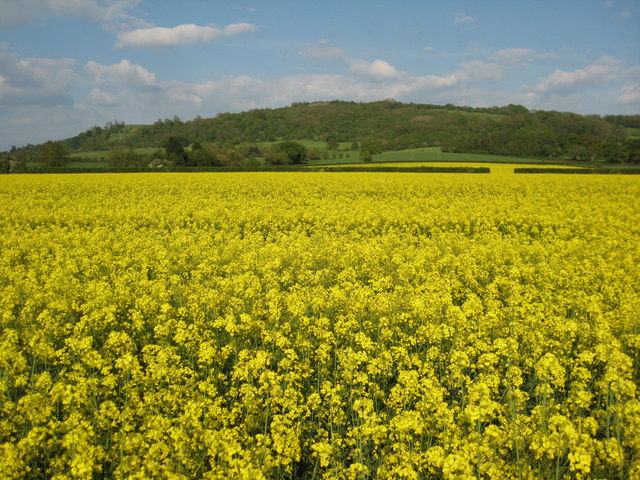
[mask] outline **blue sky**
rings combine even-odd
[[[327,0],[319,1],[109,0],[0,0],[0,150],[50,139],[62,139],[114,119],[128,124],[147,123],[177,115],[184,120],[261,107],[282,107],[294,102],[341,99],[366,102],[390,98],[406,102],[482,106],[522,104],[529,108],[568,111],[586,114],[640,114],[640,3],[636,0],[539,0],[431,1]]]

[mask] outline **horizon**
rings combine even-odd
[[[178,117],[186,121],[199,116],[206,118],[225,112],[236,113],[258,108],[283,108],[295,103],[340,100],[366,103],[390,98],[407,103],[486,107],[516,104],[532,109],[603,115],[640,114],[640,5],[632,1],[545,1],[515,5],[504,1],[404,2],[361,1],[316,3],[284,1],[269,5],[245,1],[232,4],[191,0],[180,2],[128,0],[113,2],[98,0],[27,0],[19,2],[0,0],[3,15],[0,24],[0,149],[69,138],[95,125],[117,120],[129,125],[154,123],[158,119]]]

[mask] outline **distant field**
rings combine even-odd
[[[505,156],[482,154],[474,154],[442,152],[440,147],[426,147],[397,151],[390,151],[374,155],[372,165],[393,162],[436,162],[464,162],[483,163],[479,166],[487,166],[486,163],[503,164],[517,164],[517,166],[528,165],[556,165],[564,160],[562,159],[546,160],[547,159],[524,158]],[[361,162],[359,152],[351,152],[346,152],[343,158],[310,161],[309,165],[339,165],[357,163]],[[348,153],[349,157],[345,156]]]
[[[524,166],[532,168],[544,168],[549,166],[547,165],[538,164],[506,163],[472,162],[374,162],[368,163],[343,164],[342,166],[347,166],[367,168],[384,167],[404,167],[408,168],[417,167],[441,167],[445,166],[460,167],[485,167],[490,168],[492,174],[514,174],[514,168],[521,168]],[[584,167],[574,167],[570,166],[554,165],[553,168],[586,168]]]
[[[320,150],[322,149],[326,149],[326,142],[322,141],[306,140],[292,140],[303,145],[308,149],[316,149]],[[283,141],[279,140],[278,141],[262,142],[247,142],[251,145],[264,146],[272,146],[280,143]],[[344,143],[344,145],[350,145],[350,143]],[[341,143],[341,148],[345,148],[342,145]]]
[[[81,152],[76,152],[69,155],[72,160],[78,158],[97,160],[106,158],[108,155],[108,150],[97,150],[99,151]]]
[[[551,164],[555,162],[545,160],[482,154],[452,153],[446,152],[441,152],[439,147],[424,148],[385,152],[374,156],[373,163],[380,162],[432,161],[467,162],[513,163],[542,164]]]
[[[72,160],[78,158],[86,159],[90,159],[96,161],[104,159],[108,156],[109,152],[108,150],[96,150],[98,151],[80,152],[75,152],[70,154],[70,157]],[[150,154],[158,150],[160,148],[134,148],[135,151],[140,154]]]

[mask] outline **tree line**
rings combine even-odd
[[[117,145],[110,148],[105,157],[106,168],[112,170],[166,170],[187,167],[227,167],[285,165],[299,165],[304,163],[310,158],[309,151],[303,144],[293,141],[285,141],[265,146],[247,145],[235,147],[221,147],[214,144],[204,145],[199,142],[191,144],[183,137],[171,136],[164,141],[162,147],[150,153],[142,153],[131,147]],[[49,169],[62,168],[68,166],[72,159],[68,148],[61,142],[48,141],[35,150],[34,156],[29,157],[24,150],[14,149],[6,156],[0,159],[0,173],[18,173],[28,171],[27,162],[35,160],[42,168]],[[311,151],[312,158],[315,153]]]

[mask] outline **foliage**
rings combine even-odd
[[[134,150],[134,149],[121,146],[113,146],[109,152],[107,158],[107,166],[112,169],[120,169],[139,166],[141,165],[143,157]]]
[[[300,164],[306,162],[308,158],[307,148],[299,142],[291,141],[279,142],[275,147],[276,151],[286,154],[291,163],[296,164]]]
[[[632,139],[627,139],[623,146],[626,152],[626,160],[630,163],[636,164],[640,164],[640,138],[634,138]]]
[[[164,174],[128,175],[0,176],[0,376],[0,471],[5,479],[184,478],[440,478],[444,479],[635,478],[640,477],[640,254],[638,249],[640,183],[635,177],[582,175],[430,175],[370,173]]]
[[[515,168],[513,173],[551,173],[558,174],[556,173],[565,174],[623,174],[636,175],[640,174],[640,168],[610,168],[612,167],[604,168],[560,168],[546,167],[528,168]]]
[[[184,147],[188,145],[188,141],[183,138],[175,136],[171,136],[164,142],[164,146],[166,158],[176,165],[181,166],[190,166],[189,157]]]
[[[22,173],[26,171],[27,157],[23,151],[15,151],[9,154],[0,155],[0,173]]]
[[[213,148],[207,148],[200,146],[194,146],[188,154],[189,162],[188,162],[190,166],[207,167],[217,166],[221,165],[220,159],[218,157],[220,156],[220,152]]]
[[[69,155],[67,149],[61,142],[47,141],[39,149],[38,156],[38,160],[40,164],[46,167],[61,167],[65,165],[69,162]]]

